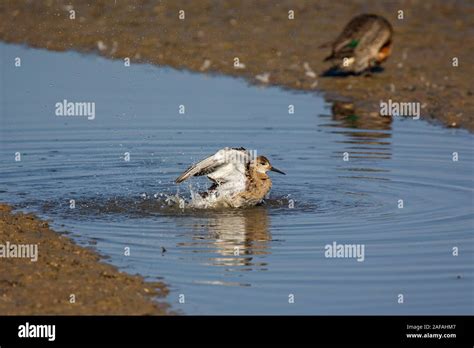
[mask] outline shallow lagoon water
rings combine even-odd
[[[123,62],[69,52],[59,53],[0,43],[2,73],[0,133],[0,200],[54,221],[55,230],[72,232],[71,236],[81,244],[92,246],[123,270],[167,283],[171,291],[167,299],[177,311],[187,314],[472,314],[474,282],[473,195],[473,136],[464,131],[445,129],[417,120],[366,120],[356,115],[342,116],[332,115],[330,107],[319,95],[252,86],[239,79],[199,74],[147,65],[124,66]],[[188,182],[178,187],[172,181],[190,164],[226,146],[243,146],[267,157],[288,175],[272,174],[273,189],[266,205],[244,210],[195,210],[169,206],[166,199],[178,193],[180,197],[190,197]],[[55,116],[55,104],[64,100],[95,102],[96,118]],[[351,258],[325,258],[325,247],[333,242],[365,245],[364,262]],[[191,180],[192,190],[204,189],[208,184],[205,179]],[[14,67],[14,57],[21,57],[21,67]],[[459,153],[459,161],[452,161],[452,152]],[[178,303],[179,294],[185,295],[185,304]],[[404,295],[404,304],[397,303],[399,293]],[[71,198],[77,202],[74,210],[69,207]],[[294,115],[287,112],[290,103],[295,109]],[[179,114],[179,105],[185,105],[185,114]],[[21,161],[15,161],[15,152],[21,152]],[[130,247],[130,256],[124,256],[124,247]],[[459,256],[453,256],[453,247],[459,247]],[[345,152],[349,153],[349,161],[342,160]],[[130,153],[130,162],[125,161],[125,152]],[[294,303],[289,303],[289,294],[294,295]]]

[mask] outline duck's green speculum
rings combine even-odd
[[[354,48],[358,45],[359,41],[354,39],[349,43],[349,44],[348,46],[352,48]]]

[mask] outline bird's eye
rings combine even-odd
[[[260,162],[261,165],[265,165],[267,163],[263,162]]]

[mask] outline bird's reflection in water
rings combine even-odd
[[[363,129],[371,131],[391,131],[391,127],[392,121],[391,117],[384,117],[374,112],[370,113],[356,109],[355,105],[351,102],[333,101],[332,110],[332,119],[338,122],[337,126],[352,129]]]
[[[257,269],[264,270],[267,265],[265,262],[258,262],[254,260],[256,255],[264,255],[270,253],[268,244],[271,239],[269,228],[270,224],[266,206],[257,206],[246,209],[231,209],[219,211],[208,212],[205,217],[200,218],[198,222],[193,225],[193,240],[192,245],[202,247],[203,242],[208,247],[213,248],[217,256],[210,258],[211,264],[217,266],[226,266],[230,267],[243,266],[245,270],[250,270]]]
[[[350,155],[351,159],[358,159],[365,162],[363,166],[359,165],[357,161],[351,161],[357,166],[343,166],[337,170],[363,173],[364,172],[371,174],[363,176],[366,178],[375,179],[381,179],[378,177],[374,177],[372,173],[389,171],[378,167],[380,160],[391,160],[392,152],[391,148],[392,126],[392,118],[381,116],[376,112],[369,113],[356,109],[355,105],[350,102],[334,101],[332,107],[332,118],[335,122],[322,126],[335,128],[330,133],[344,135],[343,139],[336,141],[345,145],[343,151]],[[334,157],[339,157],[342,155],[340,149],[334,152]]]

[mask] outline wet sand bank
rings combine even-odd
[[[32,214],[14,213],[8,205],[0,204],[0,315],[159,315],[170,314],[168,305],[156,301],[155,298],[165,296],[168,291],[164,284],[147,282],[141,277],[120,272],[113,266],[100,262],[100,256],[93,251],[75,244],[68,238],[50,229],[48,223],[39,219]]]
[[[278,85],[294,89],[323,91],[331,99],[349,100],[359,116],[366,119],[363,124],[370,128],[371,121],[379,123],[380,101],[420,102],[422,117],[452,127],[462,127],[473,131],[474,101],[472,87],[473,65],[468,63],[474,48],[474,41],[465,39],[474,34],[474,3],[467,1],[407,1],[387,1],[367,0],[333,1],[328,0],[310,1],[283,0],[277,1],[122,1],[104,0],[92,1],[31,1],[5,0],[0,3],[0,39],[8,42],[21,43],[53,50],[74,50],[97,53],[104,56],[117,59],[130,58],[131,64],[145,62],[204,72],[214,72],[244,77],[253,83]],[[393,54],[384,66],[384,71],[371,76],[327,77],[320,76],[329,66],[322,62],[329,50],[317,48],[322,44],[335,38],[343,27],[353,16],[364,11],[384,15],[392,24],[395,32]],[[458,67],[453,67],[453,58],[458,58]],[[239,68],[234,67],[235,58],[239,59]],[[294,11],[294,19],[289,19],[289,11]],[[403,11],[403,19],[399,19],[399,11]]]

